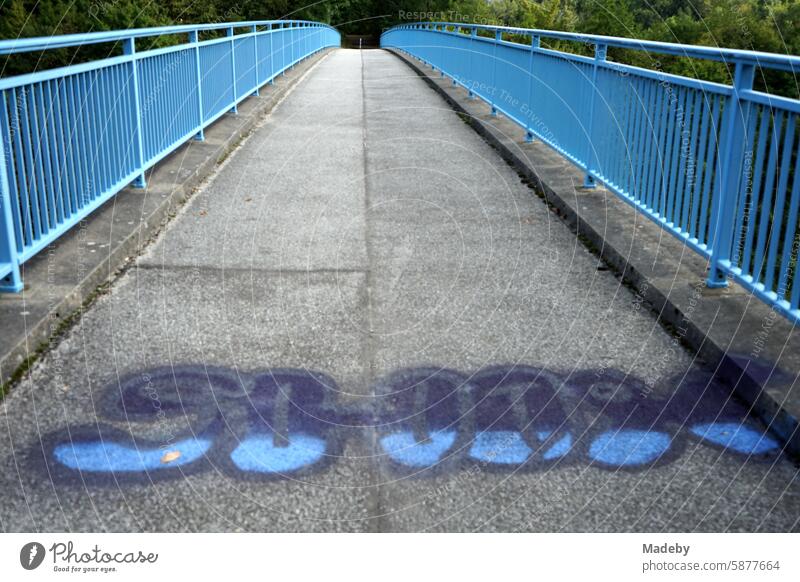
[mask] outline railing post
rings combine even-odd
[[[439,40],[443,41],[440,47],[440,65],[439,69],[440,71],[440,75],[443,79],[445,77],[445,73],[443,67],[445,62],[445,58],[444,35]],[[446,25],[439,25],[435,27],[436,32],[442,32],[446,31]]]
[[[284,62],[286,59],[286,48],[288,43],[284,41],[282,44],[282,55]],[[284,29],[288,28],[285,22],[279,24],[280,29]],[[286,68],[283,68],[282,72],[282,76],[286,76]],[[289,40],[291,41],[291,30],[290,32]],[[291,52],[290,55],[291,58]]]
[[[257,29],[257,25],[252,25],[251,29],[253,34],[254,58],[255,87],[255,89],[252,94],[254,96],[260,96],[259,72],[258,43]]]
[[[468,89],[468,96],[471,100],[474,96],[471,86],[474,86],[474,79],[473,54],[474,50],[473,46],[476,41],[474,40],[477,36],[477,28],[473,26],[470,30],[470,35],[471,35],[469,47],[470,47],[468,57],[469,58],[468,65],[469,82],[470,86]]]
[[[502,31],[498,30],[495,33],[495,42],[493,46],[492,80],[492,94],[494,98],[496,91],[496,79],[497,57],[497,50],[499,42],[502,40]],[[496,105],[493,98],[491,104],[491,115],[496,117],[497,113]]]
[[[234,31],[234,27],[228,27],[226,30],[226,36],[230,38],[230,47],[232,74],[233,105],[230,110],[231,113],[238,114],[237,95],[238,97],[237,87],[235,54]]]
[[[0,221],[0,262],[8,262],[11,266],[11,272],[0,280],[0,292],[17,293],[23,289],[23,284],[20,272],[19,261],[14,233],[14,225],[12,211],[9,182],[4,141],[0,135]],[[4,100],[0,105],[5,107]]]
[[[457,34],[461,34],[461,28],[459,25],[455,25],[453,31]],[[455,72],[452,80],[452,84],[453,86],[457,86],[457,81]],[[457,53],[454,53],[454,61],[455,61],[457,57]],[[454,63],[454,68],[457,68],[455,64]]]
[[[527,106],[531,115],[533,115],[533,91],[534,69],[534,56],[540,46],[540,35],[532,35],[531,40],[530,59],[529,64],[528,95]],[[526,129],[525,142],[530,143],[534,142],[534,134],[530,124],[526,123],[527,128]]]
[[[428,32],[435,30],[435,25],[431,24],[427,24],[425,28]],[[429,63],[432,69],[432,71],[436,71],[436,66],[432,61]],[[430,44],[427,46],[432,47],[434,45]],[[431,55],[433,51],[431,47]]]
[[[296,30],[296,23],[291,23],[289,26],[290,48],[290,69],[294,70],[295,64],[296,35],[297,37]]]
[[[755,73],[755,65],[746,63],[736,62],[733,89],[725,110],[725,115],[722,126],[720,136],[724,138],[717,179],[718,188],[712,202],[712,221],[710,235],[712,243],[710,264],[706,285],[711,288],[718,288],[728,286],[724,268],[730,266],[730,256],[734,230],[736,203],[745,151],[746,137],[745,115],[741,103],[740,92],[752,89]]]
[[[273,40],[274,34],[273,29],[273,25],[271,22],[268,26],[270,45],[270,79],[269,84],[274,85],[275,81],[274,81],[276,74],[275,75],[274,58],[274,49]]]
[[[607,45],[601,44],[595,44],[595,55],[592,72],[592,80],[590,97],[589,116],[587,127],[587,140],[588,144],[585,162],[586,166],[586,171],[583,188],[595,188],[595,179],[591,174],[594,149],[593,140],[593,122],[596,99],[597,87],[597,79],[599,64],[606,60],[607,50]]]
[[[135,54],[135,38],[128,38],[123,40],[123,54],[131,56],[131,74],[133,81],[133,86],[136,127],[136,137],[137,167],[142,170],[138,177],[133,181],[133,186],[137,188],[146,188],[146,180],[144,170],[144,155],[142,125],[142,112],[140,106],[140,97],[137,60]]]
[[[197,30],[189,32],[189,42],[194,44],[197,83],[198,109],[198,125],[199,129],[194,138],[199,141],[204,141],[204,117],[202,93],[202,83],[200,59],[199,36]]]

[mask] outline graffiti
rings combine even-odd
[[[297,478],[342,458],[343,444],[348,438],[367,438],[366,431],[377,433],[378,446],[373,461],[408,475],[424,475],[472,464],[495,471],[531,471],[578,464],[614,471],[642,471],[677,459],[691,442],[750,459],[770,460],[782,450],[779,442],[746,417],[744,408],[731,400],[709,375],[697,372],[666,383],[657,391],[649,390],[642,380],[608,368],[560,373],[524,365],[488,367],[471,374],[438,368],[399,370],[376,383],[370,404],[345,406],[337,400],[339,389],[333,379],[319,372],[296,369],[272,369],[246,374],[220,368],[188,366],[153,369],[126,378],[103,391],[98,411],[104,422],[66,428],[45,436],[30,456],[54,481],[109,483],[174,478],[209,469],[243,479]]]

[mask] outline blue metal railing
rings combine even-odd
[[[432,66],[486,102],[524,129],[526,140],[540,139],[585,170],[585,187],[593,187],[595,179],[709,260],[708,286],[721,287],[731,278],[793,321],[800,321],[800,278],[796,273],[800,236],[797,211],[800,204],[800,101],[753,90],[754,75],[758,68],[800,72],[800,57],[747,51],[548,31],[439,22],[401,25],[383,32],[380,46],[400,50]],[[733,87],[609,61],[606,57],[608,46],[729,63],[735,67]],[[579,42],[594,48],[594,58],[541,47],[541,38]],[[508,38],[529,37],[530,44],[511,42]]]
[[[145,171],[193,137],[203,140],[205,128],[227,112],[236,112],[238,103],[303,59],[324,48],[340,44],[340,34],[330,26],[308,21],[260,21],[166,27],[0,41],[0,55],[101,43],[122,42],[123,55],[82,64],[0,79],[0,290],[14,292],[23,289],[19,266],[42,250],[127,185],[145,186]],[[138,38],[186,33],[187,43],[137,53],[134,41]],[[199,41],[200,31],[225,31],[225,37]]]

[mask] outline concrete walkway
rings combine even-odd
[[[383,51],[336,51],[320,62],[181,212],[152,248],[89,310],[70,333],[4,401],[0,425],[0,530],[220,531],[574,530],[787,531],[800,529],[799,469],[777,452],[777,445],[702,369],[486,144],[397,58]]]

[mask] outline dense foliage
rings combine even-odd
[[[318,0],[78,0],[0,0],[0,38],[11,38],[186,23],[291,18],[319,20],[331,23],[347,34],[378,34],[381,29],[403,21],[424,20],[445,20],[575,31],[665,41],[759,50],[800,55],[800,0]],[[96,58],[101,50],[108,54],[119,47],[90,47],[82,50],[82,54],[54,51],[50,54],[19,57],[0,64],[6,75],[35,67],[53,66],[77,58]],[[726,82],[731,72],[721,65],[681,59],[660,59],[659,65],[668,71]],[[785,94],[797,96],[796,79],[786,75],[774,75],[760,81]],[[654,57],[635,52],[611,51],[610,58],[652,67]],[[587,47],[560,46],[568,50],[586,51]],[[161,44],[171,42],[167,37],[152,41]]]

